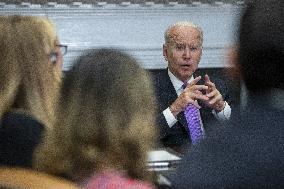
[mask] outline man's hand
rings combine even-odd
[[[218,90],[213,82],[211,82],[209,77],[206,73],[205,78],[205,86],[207,86],[208,87],[206,91],[206,95],[208,98],[209,99],[205,100],[202,99],[206,106],[207,106],[213,109],[218,112],[222,111],[225,107],[225,102],[221,94]]]
[[[179,96],[173,103],[170,107],[170,109],[172,113],[175,117],[189,105],[187,104],[192,104],[199,108],[201,108],[200,107],[196,101],[196,100],[200,100],[207,101],[210,99],[205,95],[203,95],[201,91],[204,90],[208,90],[208,86],[204,85],[196,85],[196,84],[201,78],[201,76],[200,76],[196,78],[189,84],[187,86],[184,90]]]

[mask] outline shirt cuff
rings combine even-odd
[[[231,108],[229,104],[225,101],[225,106],[223,110],[217,113],[215,110],[212,110],[213,115],[215,116],[217,120],[221,121],[225,121],[230,119],[231,113]]]
[[[170,108],[168,108],[164,110],[163,113],[164,116],[169,127],[171,128],[177,121],[177,120],[170,110]]]

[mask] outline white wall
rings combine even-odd
[[[149,69],[157,69],[166,67],[162,54],[163,34],[168,25],[178,21],[187,20],[192,21],[202,27],[204,31],[204,49],[200,67],[212,68],[213,67],[222,67],[226,66],[226,61],[225,56],[227,47],[234,42],[235,21],[239,14],[240,6],[231,4],[211,5],[206,4],[188,5],[179,4],[172,6],[169,5],[155,4],[151,6],[144,6],[136,4],[131,4],[127,6],[123,6],[114,4],[107,4],[103,6],[85,5],[84,4],[80,7],[75,7],[71,5],[57,5],[54,7],[35,5],[24,7],[13,5],[8,5],[0,6],[0,15],[15,14],[21,14],[47,16],[53,20],[56,24],[61,43],[68,45],[68,53],[65,57],[64,70],[68,70],[72,64],[72,61],[81,53],[83,49],[105,47],[118,47],[133,55],[140,60],[142,66]]]

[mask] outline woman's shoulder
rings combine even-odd
[[[90,180],[87,185],[87,189],[135,189],[154,189],[155,187],[151,184],[147,182],[133,179],[126,177],[122,172],[116,171],[104,171],[104,172],[94,175]]]

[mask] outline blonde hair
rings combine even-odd
[[[203,32],[201,28],[195,24],[191,22],[185,21],[181,21],[176,23],[175,23],[169,26],[166,30],[164,34],[164,36],[165,44],[166,44],[170,43],[173,38],[172,34],[171,32],[173,28],[190,27],[196,29],[199,33],[199,42],[201,47],[203,43]]]
[[[37,119],[49,128],[51,126],[54,118],[54,109],[59,83],[60,74],[54,66],[48,63],[48,52],[55,47],[56,35],[54,26],[51,21],[45,18],[26,16],[0,16],[0,87],[0,100],[1,104],[0,109],[0,115],[1,117],[7,112],[19,109]]]
[[[103,49],[96,51],[92,51],[88,54],[81,57],[77,62],[72,70],[66,76],[62,89],[62,105],[59,109],[57,122],[53,131],[49,132],[43,144],[37,153],[35,165],[38,169],[52,174],[67,175],[74,179],[79,172],[87,175],[97,171],[108,169],[125,170],[128,175],[133,178],[144,179],[150,175],[145,173],[146,161],[146,153],[152,148],[156,132],[154,125],[155,100],[149,75],[141,68],[137,64],[137,62],[126,54],[116,50]]]

